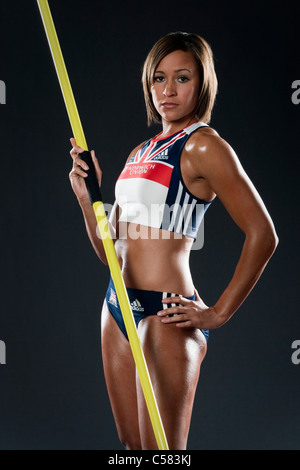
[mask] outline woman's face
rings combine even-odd
[[[189,52],[178,50],[171,53],[162,59],[157,68],[154,75],[154,81],[151,90],[153,102],[156,109],[163,121],[170,122],[191,119],[194,115],[198,100],[200,83],[197,63],[192,54]]]

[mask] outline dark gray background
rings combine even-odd
[[[89,147],[95,148],[103,170],[103,192],[106,203],[114,200],[114,183],[131,149],[158,131],[157,127],[147,128],[140,77],[143,62],[153,43],[164,34],[179,30],[199,33],[209,41],[214,51],[220,88],[211,125],[233,146],[271,213],[280,238],[279,247],[254,291],[230,322],[212,333],[197,392],[188,449],[297,449],[300,441],[299,367],[291,363],[291,342],[300,338],[298,298],[299,234],[298,206],[300,105],[291,104],[292,82],[300,79],[299,50],[299,10],[294,2],[278,2],[164,1],[100,2],[96,0],[51,0],[51,7]],[[100,311],[109,276],[108,269],[99,262],[88,241],[80,211],[67,179],[71,166],[69,138],[72,134],[36,2],[28,1],[9,2],[0,0],[0,77],[7,85],[7,104],[0,107],[1,163],[1,294],[0,337],[7,345],[7,365],[0,367],[0,449],[120,449],[103,377],[100,344]],[[243,237],[217,200],[206,215],[204,249],[192,253],[191,265],[196,285],[206,303],[214,303],[229,281],[241,250]]]

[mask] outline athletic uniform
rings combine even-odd
[[[190,193],[183,180],[180,167],[181,154],[185,145],[191,134],[201,127],[208,127],[206,123],[198,122],[187,127],[165,138],[160,138],[159,135],[147,141],[126,164],[116,183],[116,200],[122,211],[119,221],[143,225],[157,229],[161,229],[196,239],[199,228],[210,202],[199,199]],[[149,315],[156,315],[160,309],[169,307],[160,301],[164,298],[173,296],[176,294],[127,288],[133,314],[137,326],[141,319]],[[127,337],[126,331],[112,279],[109,285],[106,295],[106,299],[108,307],[123,333]],[[210,333],[206,330],[202,330],[207,340]],[[195,301],[195,296],[187,297]]]

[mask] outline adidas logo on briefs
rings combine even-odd
[[[132,303],[131,301],[131,307],[133,311],[142,312],[144,312],[144,309],[141,304],[138,300],[139,299],[135,299]]]
[[[150,161],[161,160],[168,160],[169,156],[168,153],[169,149],[168,148],[164,150],[154,157],[150,159],[152,160]]]

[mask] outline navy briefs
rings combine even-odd
[[[162,300],[169,297],[173,297],[177,295],[172,293],[126,288],[131,308],[137,328],[140,321],[144,318],[151,315],[157,315],[158,311],[174,306],[181,305],[177,303],[168,304],[168,305],[162,303]],[[126,338],[128,340],[126,329],[122,315],[116,292],[116,291],[111,277],[106,294],[106,300],[108,308],[113,317]],[[208,341],[209,335],[209,330],[205,330],[201,329],[201,330],[205,337],[206,341]],[[188,297],[184,297],[190,300],[195,300],[195,295]]]

